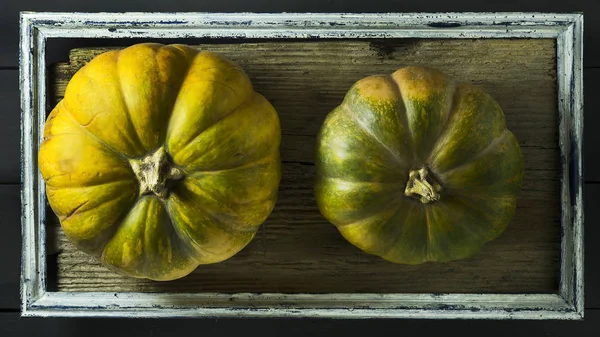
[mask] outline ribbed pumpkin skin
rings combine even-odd
[[[447,261],[467,258],[477,253],[483,244],[495,238],[504,231],[514,214],[524,172],[522,152],[515,136],[506,129],[504,115],[497,102],[481,89],[467,84],[457,84],[437,70],[421,67],[405,67],[391,75],[375,75],[360,80],[349,90],[343,102],[328,115],[318,135],[316,160],[317,176],[315,190],[317,203],[322,214],[333,223],[349,242],[366,252],[396,263],[418,264],[430,261]],[[410,172],[424,168],[429,174],[429,179],[440,186],[439,199],[424,203],[417,198],[405,194]]]
[[[254,91],[245,71],[230,61],[211,52],[200,52],[182,45],[138,44],[125,49],[101,54],[79,70],[69,82],[65,95],[48,117],[38,158],[50,205],[58,217],[66,235],[77,248],[100,257],[105,266],[128,276],[158,280],[173,280],[187,275],[200,264],[215,263],[231,257],[248,244],[274,207],[281,174],[279,149],[280,141],[280,125],[276,111],[264,97]],[[162,149],[166,151],[170,164],[184,173],[184,178],[171,182],[167,197],[161,198],[155,193],[140,194],[141,186],[131,163]]]

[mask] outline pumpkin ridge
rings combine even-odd
[[[192,62],[189,62],[186,71],[183,75],[181,80],[177,87],[177,94],[169,110],[170,111],[169,122],[173,112],[173,110],[179,98],[179,94],[182,86],[185,81],[189,75],[190,71],[192,68]],[[215,69],[219,69],[221,67],[205,67],[207,68],[194,69],[197,71],[203,71]],[[234,69],[243,73],[245,72],[241,68],[233,65],[230,69]],[[177,50],[183,53],[186,53],[177,45],[173,45]],[[166,143],[167,133],[165,131],[165,138],[158,143]],[[197,53],[194,57],[195,57],[201,53],[194,49],[189,48]],[[169,123],[168,121],[165,127],[169,128],[168,127]],[[191,142],[197,137],[193,137]],[[165,145],[165,147],[168,152],[168,147],[167,149]],[[210,82],[216,82],[215,80]],[[229,88],[233,90],[230,86]],[[201,134],[204,130],[200,132]],[[231,110],[235,110],[237,108]]]
[[[391,148],[386,144],[371,130],[365,125],[363,121],[358,118],[348,106],[343,102],[340,106],[341,108],[351,119],[355,121],[360,128],[372,138],[378,142],[383,148],[389,152],[398,164],[404,167],[410,167],[409,163],[396,151]]]
[[[168,215],[169,224],[175,234],[180,245],[184,251],[188,253],[189,258],[194,260],[196,264],[199,263],[202,257],[197,255],[202,254],[212,256],[216,256],[209,252],[202,249],[192,238],[192,237],[185,233],[182,233],[179,229],[175,224],[174,217],[171,209],[168,203],[164,200],[160,200],[164,208]]]
[[[444,172],[435,172],[442,180],[449,174],[471,163],[476,160],[480,157],[494,150],[501,142],[506,137],[511,133],[508,129],[505,129],[501,136],[497,137],[491,142],[482,150],[476,154],[472,157],[467,159],[462,163]]]
[[[168,147],[167,148],[168,129],[172,115],[173,115],[173,111],[177,102],[178,101],[183,84],[188,77],[191,69],[192,69],[193,59],[199,54],[198,50],[192,48],[188,48],[180,45],[170,45],[175,49],[182,53],[187,62],[187,68],[176,88],[176,94],[170,107],[168,110],[169,112],[169,117],[165,126],[164,139],[159,140],[159,144],[162,144],[169,155],[170,153]],[[191,60],[187,58],[186,51],[183,49],[188,49],[194,52],[194,56]],[[155,53],[155,60],[158,54],[159,53]],[[215,66],[210,68],[216,68]]]
[[[87,197],[91,192],[89,192],[90,189],[93,190],[100,186],[111,185],[116,184],[114,185],[119,185],[124,184],[123,188],[133,185],[131,181],[123,180],[112,182],[98,185],[86,186],[64,187],[55,187],[48,185],[46,189],[49,194],[58,193],[67,191],[78,190],[83,190],[87,189],[89,190],[80,195]],[[86,203],[92,200],[90,199],[85,202],[75,208],[80,209]],[[72,211],[69,211],[69,215],[72,215],[76,212]],[[115,199],[109,199],[108,201],[102,202],[104,203],[109,202]],[[55,214],[60,218],[61,218],[60,214]],[[133,199],[138,199],[134,195]],[[86,212],[89,210],[85,210],[82,212]],[[82,193],[81,191],[77,193]]]
[[[203,71],[216,69],[220,69],[220,67],[207,67],[203,68],[195,69],[197,71]],[[228,68],[231,69],[242,72],[244,71],[238,67],[234,66],[232,66]],[[184,74],[184,76],[182,82],[183,84],[183,82],[189,73],[190,68],[191,70],[191,65],[187,70],[189,71]],[[214,82],[216,81],[212,81],[210,82]]]
[[[124,225],[127,218],[145,199],[152,198],[159,202],[159,207],[162,207],[166,211],[163,201],[158,197],[150,195],[146,195],[141,197],[137,197],[135,202],[124,214],[118,221],[114,229],[112,234],[106,241],[102,250],[100,257],[101,264],[106,267],[115,272],[127,275],[128,276],[136,278],[147,277],[143,275],[148,275],[149,265],[149,260],[145,256],[146,244],[149,240],[147,238],[153,236],[148,234],[149,230],[148,221],[147,221],[150,204],[149,202],[145,202],[143,206],[144,208],[140,213],[144,216],[143,221],[139,221],[139,223],[143,223],[143,233],[140,248],[141,251],[139,255],[144,257],[142,265],[134,272],[127,271],[126,268],[121,268],[106,261],[105,253],[106,254],[111,242],[115,237]],[[166,212],[168,216],[166,217],[169,221],[169,225],[171,223],[170,214]],[[147,278],[157,280],[157,279],[149,277]]]
[[[198,171],[191,174],[186,177],[192,184],[199,187],[203,184],[206,184],[205,179],[209,180],[208,184],[212,186],[212,188],[206,190],[212,194],[213,192],[223,192],[223,190],[219,189],[218,185],[210,182],[213,179],[217,179],[222,178],[221,174],[226,176],[231,173],[238,174],[254,174],[253,170],[257,169],[262,170],[267,170],[272,167],[278,165],[277,163],[278,157],[266,157],[258,161],[251,162],[251,165],[245,165],[230,169],[215,171]],[[268,201],[273,199],[279,191],[273,190],[266,195],[263,193],[253,193],[252,196],[246,196],[242,198],[244,200],[230,199],[227,197],[223,200],[218,200],[224,204],[231,203],[237,205],[248,205],[262,201]]]
[[[374,213],[364,217],[358,218],[353,219],[345,222],[339,222],[334,225],[339,228],[344,228],[344,227],[359,223],[359,222],[363,222],[380,215],[380,212],[374,212]],[[388,221],[396,215],[400,210],[400,206],[396,204],[397,209],[393,212],[387,220],[386,222]],[[385,205],[392,204],[394,204],[395,198],[391,198]]]
[[[129,157],[119,151],[108,144],[103,140],[88,129],[80,124],[75,118],[64,103],[63,105],[61,100],[62,109],[69,118],[78,126],[84,131],[91,137],[99,143],[121,158],[124,162],[128,162]]]
[[[213,212],[208,210],[199,203],[195,205],[199,210],[206,214],[212,219],[213,219],[212,223],[221,230],[226,231],[233,231],[243,233],[252,232],[256,229],[240,228],[240,226],[230,224],[233,221],[229,221],[221,216]],[[220,202],[222,201],[210,194],[201,189],[201,186],[200,186],[194,182],[190,183],[194,185],[200,189],[202,197],[215,201]],[[188,192],[198,195],[199,194],[194,191],[187,189]],[[256,202],[257,201],[251,201],[247,203]],[[254,226],[256,227],[261,226],[260,225]],[[267,198],[263,200],[269,200]]]
[[[385,256],[397,245],[399,241],[403,239],[404,234],[406,230],[406,226],[405,225],[406,219],[410,216],[413,211],[413,207],[419,207],[413,203],[411,203],[410,209],[405,210],[405,215],[403,221],[402,220],[402,225],[398,233],[389,245],[388,247],[385,247],[381,256]],[[400,211],[399,209],[398,212]]]
[[[65,221],[72,217],[76,212],[88,203],[90,202],[89,198],[88,200],[86,200],[79,205],[77,206],[61,219],[58,220],[62,221]]]
[[[462,199],[458,199],[458,202],[464,207],[474,214],[477,215],[473,217],[477,217],[489,221],[490,216],[486,213],[475,207],[474,207],[469,203]],[[515,199],[515,197],[509,194],[485,198],[484,196],[472,195],[459,195],[462,197],[468,199],[468,201],[477,201],[477,199],[486,199],[495,201],[505,199]],[[479,236],[483,241],[480,248],[486,243],[494,239],[499,236],[502,232],[502,230],[497,230],[491,235],[484,235],[476,232],[472,230],[468,230]],[[504,226],[508,226],[508,223]]]
[[[270,200],[275,196],[277,195],[277,191],[273,191],[268,195],[262,199],[252,200],[243,202],[229,201],[227,201],[233,204],[242,206],[247,205],[254,203],[258,203]],[[215,198],[211,198],[214,200],[222,202],[226,201],[221,199]],[[246,232],[246,230],[237,230],[234,228],[235,231]]]
[[[446,75],[431,67],[408,66],[400,69],[390,75],[397,84],[400,100],[404,102],[407,127],[410,131],[410,143],[412,147],[416,166],[421,166],[427,159],[447,122],[456,86],[455,82]]]
[[[143,223],[144,228],[141,242],[140,247],[141,245],[141,251],[140,256],[144,256],[144,252],[146,251],[146,244],[148,227],[148,223],[147,219],[149,210],[149,202],[146,202],[143,211],[144,219],[139,223]],[[148,266],[148,258],[142,258],[143,262],[141,266],[140,265],[141,273],[138,269],[137,272],[140,274],[147,274]],[[141,202],[145,198],[150,198],[154,196],[144,196],[139,198],[136,204],[129,212],[133,212],[133,211]],[[119,226],[121,229],[124,221],[122,221]],[[113,236],[113,238],[116,234],[116,231]]]
[[[97,113],[99,114],[94,115],[88,122],[84,124],[79,124],[83,127],[86,128],[102,113]]]
[[[351,184],[360,184],[381,185],[391,186],[398,185],[404,185],[404,182],[398,181],[393,182],[381,181],[361,181],[355,180],[355,181],[343,179],[343,178],[331,176],[324,175],[320,178],[330,180],[336,180],[340,182]]]
[[[186,250],[192,253],[191,256],[193,256],[195,260],[202,260],[203,256],[214,257],[219,257],[219,254],[214,253],[206,249],[192,237],[188,234],[180,231],[180,229],[176,226],[172,217],[172,211],[169,203],[166,209],[169,215],[171,222],[172,226],[177,234],[179,238],[184,245]],[[183,221],[189,226],[190,224],[185,217],[180,217],[182,221]]]
[[[457,89],[458,85],[454,82],[452,82],[454,92],[451,98],[447,113],[445,115],[446,119],[443,125],[435,139],[434,143],[433,143],[429,152],[426,157],[426,162],[428,162],[441,137],[446,131],[450,124],[451,117],[456,113],[458,100],[457,97],[459,94]]]
[[[460,189],[454,188],[449,188],[445,189],[446,193],[451,194],[457,196],[466,197],[470,197],[484,199],[490,199],[501,198],[510,197],[513,195],[509,192],[502,194],[494,195],[492,196],[481,193],[475,193],[470,191],[466,192]]]
[[[211,124],[204,129],[199,131],[194,137],[191,137],[189,142],[184,146],[177,151],[181,152],[186,152],[188,148],[194,143],[196,139],[202,135],[205,131],[217,124],[226,117],[230,115],[240,107],[244,105],[256,93],[254,92],[249,95],[246,99],[240,102],[240,104],[221,116]],[[233,91],[237,95],[236,91],[232,87],[220,82],[216,81],[210,81],[204,80],[207,82],[215,83],[219,83]],[[169,149],[165,147],[168,153]]]
[[[339,232],[345,239],[354,244],[360,249],[370,254],[375,254],[375,255],[383,253],[393,246],[395,242],[395,235],[389,235],[393,239],[387,244],[389,245],[378,244],[377,240],[372,240],[373,237],[371,233],[383,233],[391,228],[395,233],[400,229],[396,226],[387,227],[392,223],[397,224],[396,217],[402,214],[400,205],[395,208],[389,209],[346,225],[336,227]]]
[[[473,229],[468,226],[465,226],[463,222],[456,222],[455,220],[452,224],[456,227],[461,228],[470,234],[480,239],[481,243],[480,247],[487,242],[487,238],[480,233]],[[472,207],[468,204],[461,200],[457,200],[458,203],[466,208],[470,211],[475,213],[472,213],[474,218],[481,218],[482,212],[478,212],[478,209]],[[449,213],[458,213],[451,207],[445,207],[447,212],[449,209]],[[427,210],[430,212],[433,207],[440,207],[438,206],[433,206]],[[449,206],[446,203],[445,206]],[[452,217],[454,216],[449,216]]]
[[[106,231],[105,235],[102,239],[101,244],[97,246],[101,249],[99,251],[92,251],[88,250],[86,246],[79,246],[80,241],[85,241],[83,240],[72,240],[73,245],[79,249],[85,251],[90,252],[97,256],[101,255],[105,248],[107,243],[111,240],[117,231],[121,226],[125,218],[129,214],[130,210],[128,208],[128,211],[124,212],[118,217],[115,220],[112,224],[103,230]],[[95,207],[100,207],[100,205],[110,203],[116,203],[125,197],[121,196],[116,199],[100,204]],[[134,198],[132,201],[131,208],[137,204],[139,198]],[[69,231],[65,230],[65,234],[70,237]],[[94,210],[86,210],[82,213],[88,212]],[[75,214],[75,212],[72,213],[71,216]],[[80,208],[84,206],[82,204]],[[62,220],[61,222],[61,228],[62,226]]]
[[[273,155],[276,155],[277,149],[276,147],[273,147],[273,153],[267,153],[267,155],[256,160],[251,161],[239,166],[230,168],[210,170],[199,170],[189,174],[185,175],[193,178],[200,175],[209,174],[217,174],[239,170],[247,169],[261,164],[269,162],[273,157]]]
[[[89,184],[77,186],[63,187],[55,187],[50,183],[53,178],[69,175],[69,173],[64,173],[66,174],[55,175],[50,177],[46,179],[46,183],[45,184],[51,188],[56,189],[77,189],[93,187],[97,187],[101,186],[106,185],[121,183],[130,181],[132,179],[122,179],[109,181],[98,183]]]
[[[431,248],[432,244],[431,242],[432,238],[431,231],[431,227],[430,222],[432,221],[430,213],[429,207],[425,206],[420,206],[424,208],[425,218],[425,223],[427,230],[427,239],[425,240],[426,248],[426,261],[432,261],[431,252]]]
[[[173,110],[177,101],[178,101],[181,88],[183,84],[189,75],[193,62],[189,62],[185,73],[183,74],[182,79],[179,84],[176,91],[178,93],[173,101],[173,103],[170,109],[170,115],[172,115]],[[236,65],[231,65],[230,68],[242,73],[245,74],[242,68]],[[220,67],[204,67],[206,68],[194,69],[197,71],[203,71],[216,69],[220,69]],[[181,45],[171,45],[176,49],[181,52],[185,54],[185,51],[181,47]],[[207,53],[205,52],[200,52],[197,50],[192,48],[188,48],[195,52],[194,58],[198,56],[198,55],[202,53]],[[224,85],[228,87],[235,92],[230,86]],[[164,140],[160,143],[165,143],[166,140]],[[166,133],[165,134],[165,138],[167,138]],[[212,82],[218,82],[216,81],[209,81]],[[196,137],[191,138],[195,139]],[[235,110],[237,108],[231,110]],[[167,123],[167,125],[171,123]]]
[[[258,159],[248,159],[253,156],[260,155],[263,151],[268,156],[278,156],[280,137],[280,126],[279,118],[274,109],[266,99],[258,93],[253,92],[238,106],[220,118],[201,132],[189,143],[184,148],[179,150],[179,154],[184,154],[189,146],[196,146],[204,141],[202,138],[206,133],[214,133],[215,130],[221,134],[226,135],[217,142],[213,142],[209,144],[204,144],[201,152],[192,157],[190,155],[177,158],[173,156],[174,161],[181,167],[185,167],[187,171],[192,172],[196,171],[203,172],[207,164],[206,160],[207,156],[212,156],[221,149],[223,144],[232,140],[235,141],[240,135],[235,132],[238,130],[247,130],[252,131],[254,126],[246,126],[246,129],[237,127],[237,129],[224,133],[220,129],[220,122],[230,124],[231,121],[237,121],[236,125],[239,126],[240,120],[245,120],[245,123],[253,118],[259,124],[263,123],[269,126],[267,131],[276,137],[276,142],[265,143],[264,135],[260,138],[263,145],[269,144],[269,151],[262,150],[261,152],[252,151],[238,154],[243,154],[242,158],[236,163],[226,162],[218,166],[218,170],[230,169],[242,166],[250,160],[260,160]],[[271,107],[270,111],[261,111],[261,103]],[[231,159],[240,158],[233,155]]]
[[[147,243],[152,235],[152,233],[148,233],[151,231],[148,224],[147,218],[150,211],[151,203],[147,201],[145,208],[144,215],[145,217],[143,222],[144,224],[144,229],[142,241],[142,256],[147,249]],[[149,269],[149,259],[144,257],[144,262],[142,267],[143,273],[141,274],[148,274]],[[160,201],[160,198],[152,195],[144,197],[158,199],[159,201],[158,207],[163,207],[163,205]],[[174,247],[170,247],[171,251]],[[172,226],[171,226],[167,228],[172,228]]]
[[[435,166],[435,171],[442,173],[464,163],[471,161],[497,138],[502,136],[507,129],[504,113],[495,99],[488,94],[480,87],[462,83],[457,89],[458,93],[456,109],[451,117],[450,123],[445,126],[446,131],[438,137],[435,147],[426,160],[431,166]]]
[[[173,47],[181,52],[185,54],[187,52],[183,49],[188,49],[194,52],[194,56],[189,59],[189,63],[185,73],[182,77],[182,79],[178,86],[177,93],[170,111],[170,117],[167,123],[167,129],[165,133],[164,145],[167,152],[173,155],[168,148],[169,131],[171,123],[171,119],[173,115],[173,111],[180,98],[182,87],[192,70],[195,58],[196,58],[202,54],[206,54],[217,55],[217,54],[205,51],[199,51],[196,49],[181,45],[175,44]],[[219,118],[213,123],[204,129],[199,131],[196,135],[190,138],[189,142],[178,150],[180,152],[184,152],[194,141],[194,140],[210,127],[218,123],[223,118],[243,105],[252,95],[252,92],[247,99],[242,101],[228,112]],[[233,70],[247,77],[247,75],[243,69],[238,65],[230,61],[227,66],[229,70]],[[219,83],[228,88],[237,96],[238,94],[232,87],[222,82],[215,81],[213,80],[209,81],[205,79],[204,82]],[[203,72],[207,70],[218,69],[223,68],[219,66],[213,66],[211,67],[206,67],[197,69],[193,69],[198,72]]]
[[[119,91],[120,95],[119,96],[123,105],[127,119],[130,124],[136,139],[137,145],[141,146],[141,149],[145,150],[145,147],[139,135],[139,133],[131,117],[131,110],[128,104],[128,102],[125,98],[125,91],[123,88],[123,84],[121,79],[119,63],[120,58],[123,53],[119,52],[115,61],[117,70],[117,76],[115,76],[118,82]]]
[[[402,225],[399,232],[397,234],[394,239],[380,256],[387,260],[390,260],[389,254],[395,246],[397,246],[401,240],[403,240],[407,229],[406,220],[411,217],[413,212],[416,207],[424,207],[410,201],[409,206],[410,208],[405,211],[405,216],[402,222]]]
[[[88,132],[93,135],[100,140],[101,138],[93,133],[87,128],[90,124],[99,114],[97,114],[89,121],[84,125],[79,123],[73,114],[72,114],[64,101],[64,97],[61,101],[63,108],[68,112],[70,117],[74,120],[74,122],[80,126]],[[136,147],[136,144],[132,143],[129,137],[121,137],[127,144],[128,147],[135,152],[140,149]],[[79,76],[84,76],[93,81],[95,79],[89,75],[84,71],[80,71],[75,74],[79,74]],[[119,127],[118,131],[121,136],[126,135],[130,133],[129,131],[125,132]],[[119,93],[122,98],[122,90],[119,83]],[[130,120],[129,114],[127,112],[127,118],[129,121],[133,129],[133,126]],[[119,151],[111,147],[110,148],[115,152],[122,155]],[[102,142],[108,146],[108,144],[102,140]],[[116,76],[117,78],[120,76]],[[124,107],[125,109],[128,107]]]
[[[394,78],[391,74],[385,74],[384,77],[389,80],[394,84],[393,87],[399,97],[399,101],[402,105],[402,111],[397,111],[396,115],[398,119],[399,124],[404,127],[404,138],[405,144],[411,146],[408,150],[413,161],[416,156],[414,152],[415,150],[413,144],[413,133],[412,129],[409,124],[407,113],[407,108],[402,95],[399,84]]]

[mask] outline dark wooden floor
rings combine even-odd
[[[600,127],[600,65],[600,2],[596,0],[498,0],[494,1],[468,0],[422,0],[418,1],[396,0],[270,0],[172,1],[150,0],[142,1],[108,0],[87,2],[78,0],[0,0],[0,103],[0,136],[3,143],[0,162],[0,245],[2,252],[0,259],[0,336],[186,336],[194,334],[209,336],[255,335],[266,336],[366,336],[398,334],[426,336],[442,334],[446,336],[574,336],[600,336],[600,270],[597,259],[600,255],[600,245],[594,242],[600,238],[600,134],[594,127]],[[18,47],[18,13],[25,10],[36,11],[112,11],[116,12],[131,11],[284,12],[418,12],[475,11],[585,12],[584,62],[585,100],[585,239],[586,243],[585,298],[585,322],[507,321],[477,321],[371,320],[367,321],[263,319],[234,320],[208,319],[181,320],[71,319],[35,319],[19,317],[19,273],[20,259],[19,134]],[[50,49],[48,61],[64,61],[64,50],[83,45],[93,45],[94,41],[75,41],[63,40]]]

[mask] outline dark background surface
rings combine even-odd
[[[459,336],[600,336],[600,274],[596,258],[600,255],[600,246],[594,242],[600,239],[598,224],[600,216],[600,164],[599,153],[600,134],[594,128],[600,125],[600,118],[596,111],[600,106],[600,19],[600,2],[596,0],[506,0],[489,2],[481,0],[422,0],[418,1],[362,0],[252,0],[222,0],[216,1],[182,0],[167,1],[161,0],[107,0],[92,2],[77,0],[0,0],[0,136],[2,140],[2,156],[0,160],[0,275],[0,336],[166,336],[185,336],[192,335],[215,336],[251,335],[270,336],[376,336],[380,335]],[[86,12],[163,11],[252,12],[461,12],[469,11],[560,12],[583,12],[585,16],[584,60],[585,106],[584,168],[585,172],[585,320],[573,322],[549,321],[454,321],[420,320],[361,320],[357,321],[312,319],[175,319],[165,320],[89,319],[37,319],[19,317],[20,216],[19,181],[19,101],[18,78],[18,16],[20,11],[82,11]],[[67,41],[63,47],[76,47]]]

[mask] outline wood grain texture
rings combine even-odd
[[[61,291],[214,292],[289,292],[293,293],[358,292],[392,293],[397,292],[431,292],[556,293],[558,288],[560,238],[558,121],[556,84],[555,45],[553,40],[439,40],[267,42],[203,45],[198,47],[222,53],[244,67],[257,90],[270,100],[281,118],[283,174],[279,199],[273,212],[251,244],[233,258],[220,264],[201,266],[189,276],[181,280],[164,283],[132,279],[113,274],[68,243],[55,219],[50,224],[52,258],[56,259],[56,288]],[[497,99],[505,112],[508,127],[519,139],[525,158],[524,186],[513,221],[498,239],[485,245],[480,254],[468,260],[446,263],[415,266],[396,265],[362,252],[345,241],[333,226],[322,217],[316,206],[313,194],[314,168],[314,138],[326,114],[340,102],[348,88],[358,79],[376,73],[390,73],[403,65],[420,64],[439,68],[460,81],[469,81],[482,86]],[[106,48],[72,50],[69,64],[57,64],[53,69],[53,76],[48,111],[61,98],[70,76],[92,58]]]

